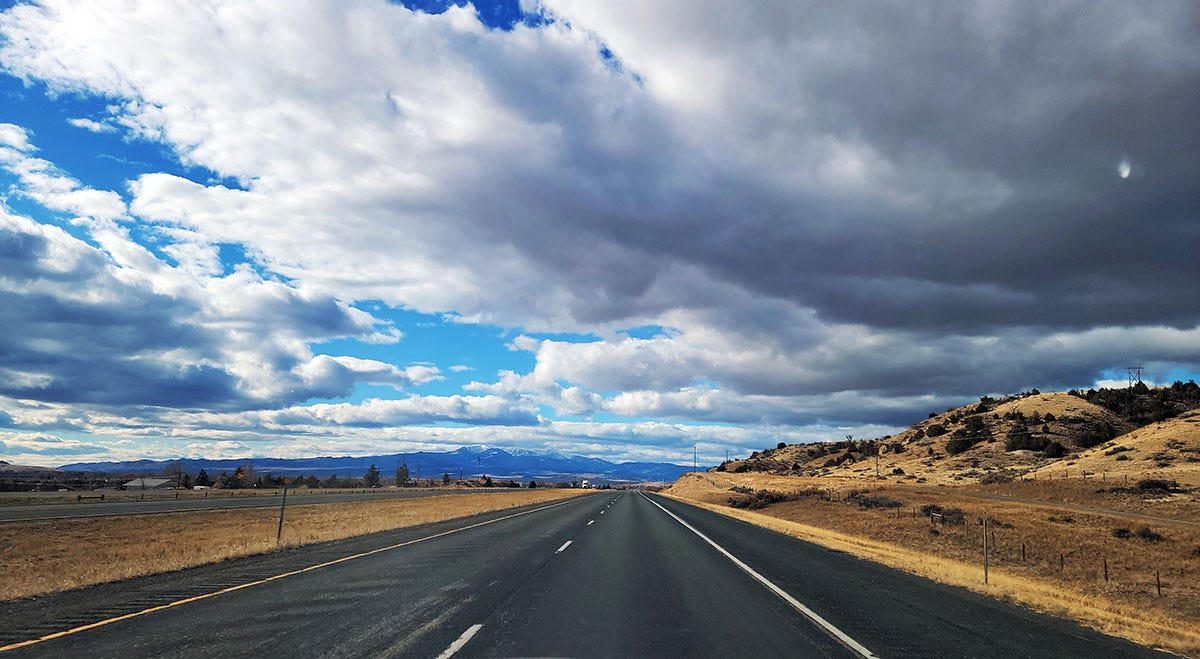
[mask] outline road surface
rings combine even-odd
[[[0,646],[48,637],[7,651],[4,656],[233,656],[298,655],[318,657],[493,657],[516,656],[605,657],[811,657],[1027,657],[1163,656],[1074,624],[909,575],[661,497],[633,492],[609,492],[235,561],[30,600],[0,604]]]
[[[100,501],[91,499],[78,503],[53,503],[0,506],[0,523],[168,513],[219,509],[261,507],[279,507],[281,496],[272,493],[282,490],[264,491],[262,496],[249,496],[240,491],[234,496],[215,489],[209,498],[186,498],[115,499]],[[417,490],[367,490],[355,492],[324,493],[288,492],[288,506],[418,497],[503,491],[512,491],[505,488],[475,488],[471,489]],[[170,497],[159,493],[150,497]]]

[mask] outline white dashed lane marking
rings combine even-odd
[[[436,659],[448,659],[465,646],[471,639],[481,628],[482,624],[475,624],[470,627],[456,640],[439,655]]]

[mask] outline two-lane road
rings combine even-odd
[[[605,493],[226,563],[23,602],[0,604],[0,645],[73,629],[79,630],[10,650],[12,656],[161,656],[223,653],[239,656],[285,653],[318,656],[492,657],[497,656],[885,656],[1156,656],[1150,651],[1070,623],[885,568],[671,500],[637,492]]]

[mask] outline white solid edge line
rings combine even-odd
[[[736,557],[698,530],[654,500],[639,492],[645,499],[656,506],[709,544],[740,568],[835,638],[850,650],[867,659],[879,659],[871,651],[827,621],[772,582]]]
[[[470,627],[456,640],[447,647],[436,659],[448,659],[465,646],[478,631],[482,628],[482,624],[475,624]]]
[[[555,554],[557,554],[562,552],[573,542],[570,540],[568,540],[560,547],[556,550]]]

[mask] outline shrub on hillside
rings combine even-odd
[[[986,421],[982,416],[976,415],[965,417],[964,422],[965,428],[972,433],[981,433],[986,427]]]
[[[946,433],[946,429],[944,425],[940,424],[931,424],[926,428],[925,432],[928,437],[936,437],[942,435]]]
[[[1171,492],[1179,490],[1173,482],[1161,479],[1142,479],[1137,484],[1137,489],[1144,492]]]
[[[1026,428],[1018,426],[1012,429],[1006,434],[1005,443],[1005,450],[1010,451],[1023,450],[1044,451],[1049,444],[1049,439],[1035,435]]]
[[[926,516],[936,513],[940,514],[942,523],[952,525],[964,525],[966,517],[964,511],[958,508],[952,507],[944,507],[937,504],[925,504],[920,509],[921,513]]]
[[[1005,469],[992,472],[980,478],[980,484],[999,484],[1011,482],[1015,479],[1015,472]]]
[[[742,509],[757,510],[784,501],[795,500],[797,496],[766,490],[755,490],[751,495],[740,497],[730,497],[727,501],[731,507]]]
[[[851,490],[844,498],[845,502],[856,505],[863,509],[873,509],[878,508],[891,509],[900,507],[904,504],[900,502],[881,495],[873,495],[856,490]]]
[[[1060,443],[1056,441],[1051,441],[1043,450],[1043,455],[1048,458],[1058,458],[1063,457],[1066,453],[1065,447]]]
[[[1143,526],[1133,533],[1134,535],[1140,539],[1149,542],[1156,542],[1161,541],[1164,539],[1162,535],[1153,531],[1148,526]]]
[[[969,449],[981,441],[982,437],[977,436],[973,437],[957,437],[952,439],[947,442],[946,450],[949,455],[957,455]]]
[[[1116,431],[1111,425],[1106,422],[1102,422],[1090,426],[1079,431],[1072,436],[1072,441],[1080,448],[1089,448],[1100,445],[1116,436]]]

